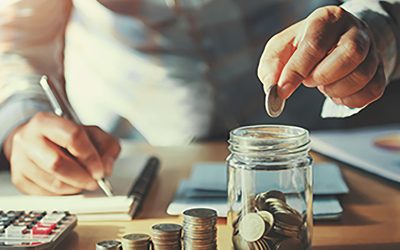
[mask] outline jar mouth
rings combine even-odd
[[[294,155],[308,152],[310,148],[309,132],[305,129],[300,127],[285,125],[256,125],[254,126],[246,126],[235,129],[230,132],[229,147],[230,151],[239,154],[245,154],[249,156],[256,154],[262,155],[275,155],[276,157],[283,156]]]

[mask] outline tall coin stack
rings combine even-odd
[[[202,208],[196,209],[191,209],[184,211],[183,215],[184,215],[183,225],[184,233],[183,240],[184,238],[184,250],[213,250],[217,249],[217,242],[216,238],[217,234],[216,224],[217,218],[217,213],[215,210]]]
[[[149,250],[150,248],[151,243],[151,239],[149,235],[145,234],[127,234],[122,237],[122,246],[123,250]]]
[[[268,192],[260,193],[254,199],[255,211],[244,214],[241,211],[233,224],[234,228],[234,232],[233,241],[235,249],[245,250],[249,249],[264,250],[299,250],[308,249],[307,234],[307,227],[302,215],[296,210],[287,204],[285,196],[282,192],[273,190]]]
[[[165,223],[163,224],[157,224],[152,226],[152,236],[153,250],[180,250],[181,248],[181,240],[182,226],[177,224],[169,224]]]

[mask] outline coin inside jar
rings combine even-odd
[[[253,242],[258,240],[262,238],[262,237],[265,233],[266,227],[266,223],[263,218],[259,214],[255,213],[249,213],[244,216],[240,222],[239,227],[239,233],[243,238],[244,239],[249,242]]]
[[[285,100],[280,97],[277,90],[278,89],[278,85],[276,84],[272,84],[266,91],[265,107],[268,114],[270,116],[274,118],[278,117],[282,112],[284,108],[285,104]]]

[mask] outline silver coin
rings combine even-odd
[[[197,208],[193,209],[185,210],[183,213],[185,216],[194,218],[203,219],[214,218],[217,216],[217,212],[216,211],[212,209],[202,208]]]
[[[113,240],[105,240],[107,241],[102,241],[97,243],[96,246],[96,250],[120,250],[121,248],[121,243],[119,241]]]
[[[163,223],[161,224],[157,224],[152,226],[152,230],[154,231],[166,233],[174,232],[178,232],[182,230],[182,226],[177,224],[167,223]]]
[[[244,215],[239,225],[239,233],[243,238],[244,239],[249,242],[254,242],[260,239],[261,239],[265,232],[266,228],[266,223],[262,217],[259,214],[255,213],[249,213],[245,215]]]
[[[281,98],[278,94],[277,89],[278,84],[273,84],[268,88],[266,92],[265,107],[268,114],[270,116],[274,118],[279,116],[282,112],[284,108],[285,104],[285,100]]]

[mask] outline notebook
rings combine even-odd
[[[136,154],[138,155],[126,155],[119,158],[116,163],[110,181],[115,196],[111,197],[106,197],[103,192],[99,190],[92,192],[83,192],[82,194],[67,196],[29,196],[20,194],[18,190],[12,185],[8,171],[0,172],[0,208],[3,210],[25,210],[68,211],[77,214],[79,220],[83,221],[88,220],[130,220],[133,216],[131,207],[135,198],[132,193],[132,189],[140,179],[145,170],[151,169],[157,171],[158,167],[158,161],[154,161],[154,157]],[[157,168],[154,168],[154,164],[157,164]]]
[[[400,134],[400,126],[388,126],[382,127],[356,129],[341,131],[328,131],[314,132],[311,134],[312,148],[315,151],[322,154],[350,165],[395,182],[400,183],[400,151],[392,150],[377,146],[377,141],[381,138],[389,137],[394,138]]]
[[[168,207],[167,213],[171,215],[180,215],[185,209],[202,207],[215,209],[218,213],[218,217],[226,217],[228,210],[226,184],[227,176],[226,166],[224,163],[212,162],[206,163],[198,163],[193,165],[192,174],[188,180],[182,180],[173,200]],[[314,183],[314,200],[313,207],[314,219],[320,220],[335,219],[339,218],[342,214],[343,210],[336,196],[339,194],[345,194],[349,192],[348,186],[345,182],[338,166],[330,163],[317,164],[313,169]],[[270,181],[259,182],[266,185],[258,188],[264,190],[273,189],[275,186],[273,176],[264,177]],[[293,206],[296,201],[291,201]]]

